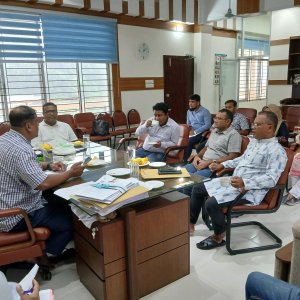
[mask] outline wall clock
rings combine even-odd
[[[144,43],[140,44],[140,45],[138,49],[139,56],[142,60],[146,60],[144,59],[148,58],[150,52],[148,44]]]

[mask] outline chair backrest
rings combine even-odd
[[[93,113],[89,112],[84,112],[86,113],[78,113],[74,115],[74,119],[75,125],[77,128],[82,128],[91,129],[93,125],[93,121],[95,120],[95,117]]]
[[[66,123],[70,125],[70,126],[73,130],[75,133],[75,128],[76,128],[73,116],[69,114],[65,114],[63,115],[58,115],[57,118],[58,121]]]
[[[240,154],[243,154],[245,151],[250,141],[248,137],[246,136],[242,136],[241,150]]]
[[[132,109],[128,111],[127,118],[129,127],[133,125],[137,125],[140,124],[141,120],[139,112],[135,109]]]
[[[282,185],[286,185],[288,181],[288,177],[289,173],[292,163],[294,156],[294,152],[289,149],[285,148],[288,159],[285,168],[280,177],[277,183],[278,184]],[[272,190],[269,190],[265,197],[263,201],[265,203],[267,203],[268,207],[268,209],[273,209],[277,205],[279,200],[281,201],[281,199],[278,199],[280,195],[280,190],[276,189]]]
[[[4,122],[0,123],[0,135],[2,135],[10,130],[11,126],[10,127],[10,122]]]
[[[252,108],[239,108],[238,107],[237,112],[243,114],[249,121],[251,125],[253,123],[255,118],[256,118],[257,112],[257,110]]]
[[[112,116],[113,120],[113,124],[115,128],[120,127],[126,127],[127,129],[127,120],[126,116],[124,112],[120,110],[115,110],[117,111],[114,111]]]
[[[300,106],[298,107],[289,107],[287,110],[286,117],[286,121],[289,132],[293,132],[294,131],[294,127],[298,125],[299,127],[300,123]]]

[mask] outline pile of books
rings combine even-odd
[[[92,181],[70,187],[57,190],[55,194],[65,199],[69,200],[73,203],[81,208],[90,215],[94,214],[98,214],[101,216],[105,216],[119,208],[125,205],[148,197],[148,193],[149,189],[141,184],[136,178],[120,179],[109,175],[105,175],[95,182]]]

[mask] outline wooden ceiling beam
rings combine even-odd
[[[237,0],[237,15],[241,15],[255,13],[259,12],[260,0],[250,0],[252,1],[246,0]]]

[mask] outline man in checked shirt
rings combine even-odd
[[[225,216],[223,212],[223,208],[228,206],[242,191],[248,190],[240,203],[251,205],[258,205],[263,199],[269,189],[275,186],[286,165],[287,159],[286,153],[275,137],[275,130],[277,127],[277,117],[274,113],[267,111],[259,113],[254,122],[253,133],[255,138],[251,140],[246,150],[243,155],[232,160],[228,160],[219,164],[212,164],[211,168],[217,171],[226,168],[235,168],[233,175],[230,179],[230,183],[227,187],[221,185],[222,178],[216,178],[210,181],[194,186],[190,204],[190,232],[192,233],[204,203],[206,211],[210,217],[213,225],[214,234],[195,245],[200,249],[205,250],[211,249],[225,245],[224,239],[226,228]]]
[[[0,210],[18,207],[24,209],[28,215],[33,227],[48,227],[52,233],[46,242],[46,252],[55,256],[59,256],[72,238],[72,231],[71,212],[69,207],[63,203],[59,205],[57,201],[51,204],[51,198],[48,202],[42,197],[42,192],[60,184],[72,177],[77,177],[81,175],[85,167],[81,162],[75,164],[67,171],[62,163],[55,163],[51,164],[43,162],[39,164],[30,142],[34,138],[38,135],[38,122],[35,110],[27,106],[18,106],[11,110],[9,115],[9,119],[11,126],[11,130],[0,137]],[[26,230],[26,225],[24,219],[21,215],[16,215],[0,219],[0,231],[9,232],[11,231],[16,232]],[[48,170],[59,171],[55,174],[47,174],[43,171]]]

